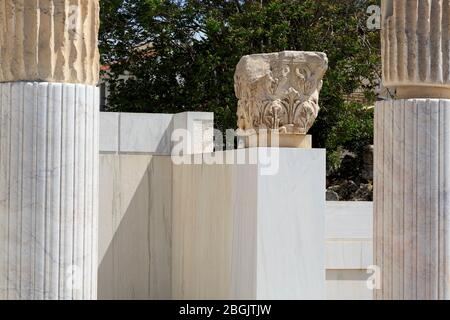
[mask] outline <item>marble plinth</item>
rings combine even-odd
[[[98,282],[98,299],[153,299],[171,299],[171,276],[172,194],[172,162],[170,156],[155,156],[148,154],[100,154],[100,161],[99,255]]]
[[[373,266],[373,229],[372,225],[373,215],[373,206],[372,202],[343,201],[339,202],[327,201],[326,208],[326,258],[327,280],[327,299],[334,300],[373,300],[373,290],[368,284],[368,280],[373,276],[373,272],[370,267]]]
[[[245,142],[245,147],[270,147],[291,148],[295,148],[312,149],[312,135],[294,134],[276,134],[272,139],[272,135],[270,133],[266,133],[262,135],[258,134],[252,136],[246,137],[239,137],[244,138]]]
[[[0,299],[96,299],[97,275],[98,135],[99,92],[96,86],[37,82],[0,83]]]
[[[375,291],[375,299],[450,299],[450,249],[449,245],[450,233],[450,197],[450,152],[450,100],[436,99],[409,99],[381,102],[377,104],[375,114],[375,149],[374,240],[375,246],[374,250],[375,264],[381,268],[381,289]]]
[[[174,299],[326,299],[325,280],[325,151],[316,149],[284,149],[258,148],[214,153],[215,157],[233,159],[235,164],[186,164],[173,166],[172,237],[172,294]],[[259,158],[254,162],[237,162],[242,157],[249,157],[250,151],[256,152]],[[274,165],[275,170],[265,171],[269,165]],[[272,152],[272,157],[266,157]]]

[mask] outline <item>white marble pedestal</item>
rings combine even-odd
[[[0,299],[96,299],[97,281],[98,143],[99,90],[95,86],[87,85],[35,82],[0,83]]]
[[[174,299],[325,299],[325,150],[311,149],[282,149],[258,148],[223,152],[204,155],[203,161],[227,159],[235,164],[191,164],[173,165],[172,241],[172,293]],[[258,159],[251,164],[248,158],[250,151],[255,151]],[[244,164],[237,164],[238,159],[247,158]]]
[[[380,289],[375,291],[375,299],[450,299],[450,234],[450,127],[450,100],[442,99],[409,99],[381,102],[376,105],[375,122],[375,144],[374,247],[375,264],[380,267],[381,277]]]

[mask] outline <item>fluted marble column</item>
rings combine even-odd
[[[377,103],[375,115],[375,139],[374,250],[375,264],[380,267],[381,276],[380,288],[375,291],[375,299],[450,299],[450,92],[450,0],[383,0],[382,47],[384,85],[396,91],[396,99]]]
[[[97,44],[99,4],[97,0],[0,0],[0,299],[96,299],[97,282],[98,145],[99,92],[97,87],[99,59]]]

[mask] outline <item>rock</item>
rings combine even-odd
[[[364,146],[363,155],[363,169],[361,173],[362,178],[366,180],[371,181],[373,180],[373,163],[374,147],[373,145],[369,145],[365,147]]]
[[[326,193],[326,201],[340,201],[339,196],[336,192],[331,190],[327,190]]]
[[[328,191],[334,192],[337,194],[340,201],[346,201],[350,200],[352,195],[358,190],[358,185],[357,187],[356,183],[351,180],[346,180],[341,183],[342,184],[332,186],[328,188]]]
[[[372,201],[373,197],[373,187],[372,183],[363,183],[358,186],[354,181],[350,180],[345,180],[339,184],[330,186],[326,192],[326,197],[327,201]]]
[[[358,167],[359,161],[356,155],[352,153],[348,152],[346,152],[342,159],[341,164],[339,170],[339,175],[344,179],[350,179],[356,176],[358,176]]]
[[[372,201],[373,197],[373,185],[369,183],[370,184],[361,184],[358,190],[352,195],[351,200],[354,201]]]

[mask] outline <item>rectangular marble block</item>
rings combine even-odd
[[[171,126],[173,114],[149,114],[127,113],[120,113],[119,131],[119,147],[121,152],[138,153],[149,153],[162,155],[165,154],[170,154],[171,143],[170,138]]]
[[[373,202],[338,202],[328,201],[326,207],[326,236],[327,246],[326,265],[327,269],[338,270],[349,270],[354,269],[365,270],[373,264],[373,231],[372,227],[373,211]]]
[[[125,153],[134,154],[171,155],[172,149],[172,135],[175,129],[181,129],[188,133],[191,139],[183,150],[182,154],[190,154],[206,152],[212,152],[213,148],[213,128],[214,118],[213,113],[207,112],[185,112],[177,114],[122,113],[109,112],[100,112],[100,152],[105,153]]]
[[[112,112],[100,112],[100,130],[99,143],[100,143],[99,147],[101,152],[112,152],[116,153],[119,149],[119,127],[120,113]]]
[[[182,164],[173,166],[172,237],[172,293],[174,299],[325,299],[325,150],[313,149],[284,149],[258,148],[237,150],[203,155],[203,162],[206,158],[225,159],[235,164]],[[257,160],[250,162],[249,152],[256,150]],[[244,164],[236,164],[241,157],[247,159]]]
[[[369,267],[373,265],[373,232],[372,228],[373,210],[373,202],[338,202],[328,201],[326,205],[326,258],[327,280],[327,299],[334,300],[371,300],[373,297],[373,291],[367,286],[368,278],[372,275],[373,271],[368,271]]]
[[[213,138],[214,120],[212,114],[207,112],[182,112],[174,115],[173,122],[173,130],[182,129],[187,131],[190,135],[191,139],[187,145],[185,150],[183,150],[183,154],[197,154],[213,152],[214,148],[213,143]]]
[[[100,190],[99,235],[98,299],[171,299],[171,239],[172,163],[169,156],[155,156],[144,154],[100,154]]]

